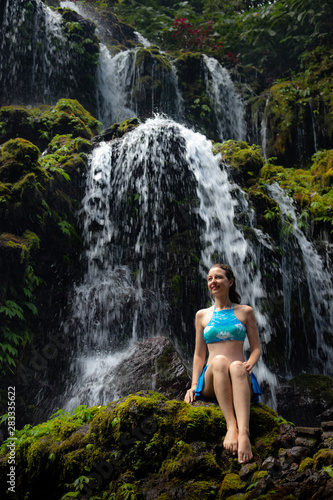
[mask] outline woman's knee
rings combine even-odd
[[[230,372],[230,376],[233,377],[248,377],[248,373],[246,368],[242,362],[240,361],[235,361],[231,363],[230,364],[229,370]]]
[[[223,355],[216,355],[212,361],[212,366],[213,372],[228,371],[229,371],[230,362],[228,358]]]

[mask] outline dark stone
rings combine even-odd
[[[270,455],[262,464],[262,468],[263,470],[267,470],[271,475],[277,475],[281,472],[282,468],[281,463],[275,458],[271,456]]]
[[[252,494],[251,498],[257,498],[264,494],[265,493],[272,487],[273,483],[272,479],[268,476],[269,477],[265,477],[258,480],[256,487],[252,490]]]
[[[183,360],[171,343],[166,337],[149,338],[140,342],[133,346],[127,358],[122,362],[117,371],[117,377],[113,384],[113,389],[119,394],[123,396],[142,390],[153,390],[161,393],[171,399],[183,399],[187,388],[190,383],[190,378]]]
[[[276,394],[278,407],[277,411],[286,419],[294,423],[299,426],[308,426],[306,427],[320,426],[322,419],[323,413],[332,408],[333,388],[333,380],[329,377],[322,375],[304,374],[296,377],[287,383],[278,387]],[[331,413],[329,411],[327,421]]]
[[[294,447],[287,451],[286,455],[290,460],[292,462],[300,463],[302,460],[309,456],[310,456],[310,450],[308,447],[300,446],[294,446]]]
[[[294,446],[295,445],[295,441],[296,435],[295,427],[289,424],[284,424],[280,426],[280,435],[277,437],[276,442],[280,444],[281,447],[286,448],[290,448]]]

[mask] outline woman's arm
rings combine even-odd
[[[246,318],[245,323],[247,330],[247,336],[249,340],[250,348],[251,353],[249,359],[244,363],[250,375],[253,367],[256,364],[260,357],[261,353],[261,349],[258,331],[254,311],[251,306],[247,306],[246,313]]]
[[[186,393],[185,398],[186,403],[192,403],[195,399],[194,392],[203,369],[205,361],[206,355],[206,345],[202,335],[203,329],[202,323],[203,309],[197,312],[195,320],[196,336],[195,350],[193,360],[192,380],[191,387]]]

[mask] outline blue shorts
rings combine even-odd
[[[259,403],[260,401],[260,395],[262,394],[260,388],[258,381],[256,377],[253,373],[250,374],[251,380],[251,384],[253,393],[251,399],[251,403]],[[198,382],[197,386],[195,390],[195,394],[196,398],[200,398],[201,400],[205,401],[201,394],[204,384],[204,379],[205,373],[209,365],[206,365],[203,370]]]

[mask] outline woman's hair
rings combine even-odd
[[[210,269],[210,270],[214,268],[219,268],[223,269],[226,273],[226,275],[229,280],[233,279],[233,283],[229,290],[229,297],[232,303],[240,304],[241,302],[241,297],[239,293],[237,292],[236,287],[236,279],[232,270],[229,265],[219,263],[215,263]]]

